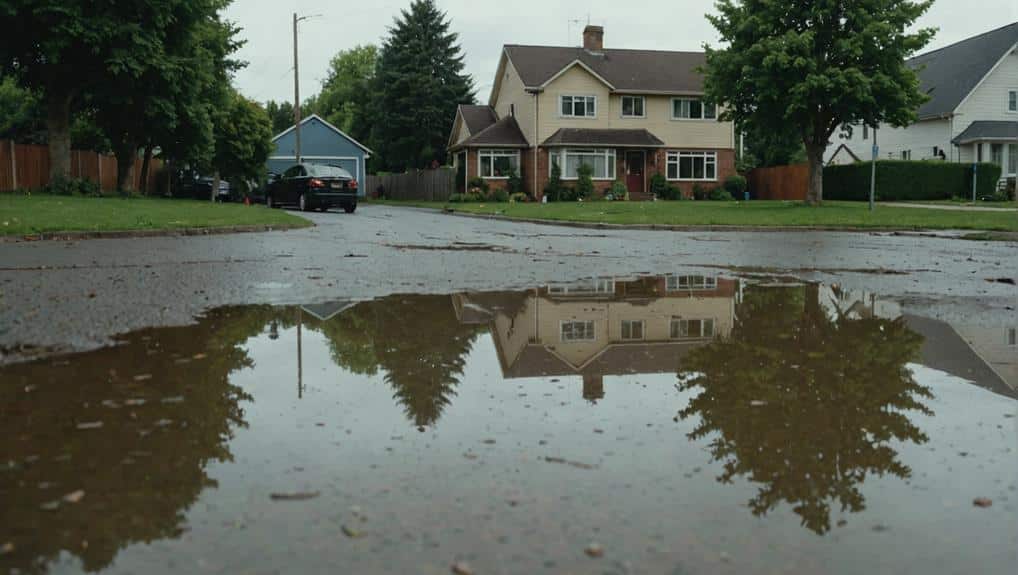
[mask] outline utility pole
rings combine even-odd
[[[871,186],[869,200],[869,211],[872,212],[875,210],[875,197],[876,175],[876,167],[879,154],[879,148],[877,138],[878,127],[875,124],[873,131],[874,137],[872,151]]]
[[[294,65],[294,110],[295,132],[295,159],[298,164],[301,162],[301,115],[300,103],[299,80],[298,36],[298,24],[300,20],[295,12],[293,18]]]

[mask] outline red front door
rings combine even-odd
[[[644,190],[645,153],[641,151],[627,151],[625,155],[626,179],[626,185],[628,190],[631,195],[636,195],[643,194]]]

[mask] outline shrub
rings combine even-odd
[[[509,192],[502,188],[498,188],[492,190],[487,196],[489,201],[495,202],[502,203],[508,202],[510,196]]]
[[[473,191],[488,192],[489,188],[487,181],[480,177],[473,177],[468,182],[468,190]]]
[[[577,192],[575,188],[569,186],[563,185],[560,189],[559,197],[559,201],[566,202],[575,202],[579,197]]]
[[[629,194],[627,186],[622,181],[618,180],[612,184],[609,192],[610,196],[610,199],[617,201],[624,201],[629,199]]]
[[[877,165],[876,191],[878,200],[887,201],[918,200],[941,200],[955,197],[972,198],[972,165],[937,161],[918,161],[880,160]],[[848,165],[829,166],[824,169],[824,199],[835,200],[867,201],[869,197],[872,162],[860,162]],[[977,164],[978,197],[993,197],[1001,174],[1001,167],[988,163]]]
[[[526,194],[521,192],[517,192],[509,195],[509,201],[512,203],[525,203],[530,201],[530,197]]]
[[[42,192],[48,194],[68,196],[79,196],[98,197],[103,195],[100,186],[96,183],[86,179],[73,179],[67,179],[59,180],[43,188]]]
[[[678,187],[669,183],[662,173],[656,173],[651,177],[650,186],[650,191],[657,199],[662,200],[674,201],[683,199],[681,191]]]
[[[700,184],[698,183],[693,185],[692,192],[693,190],[693,199],[698,201],[709,200],[709,190]]]
[[[465,200],[465,194],[455,193],[451,194],[448,200],[449,203],[463,203]]]
[[[723,187],[718,187],[710,190],[707,194],[708,199],[712,201],[734,201],[735,198],[730,191]]]
[[[548,202],[556,202],[561,201],[563,186],[561,179],[561,169],[557,164],[553,164],[550,177],[544,188],[543,192]]]
[[[524,192],[524,187],[522,175],[522,172],[518,173],[515,169],[510,172],[506,186],[506,190],[510,195]]]
[[[592,198],[595,192],[595,188],[592,178],[593,170],[592,166],[585,164],[581,164],[577,170],[578,178],[576,185],[575,192],[576,199],[585,199]]]
[[[729,194],[731,196],[738,199],[742,199],[748,186],[748,181],[744,176],[738,175],[732,175],[727,178],[724,183],[724,188]]]

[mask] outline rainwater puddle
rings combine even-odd
[[[971,327],[903,315],[895,302],[821,285],[760,285],[713,277],[670,276],[599,280],[513,292],[391,297],[363,304],[344,301],[300,307],[245,307],[214,310],[191,327],[155,329],[130,334],[115,348],[0,367],[0,570],[16,573],[450,573],[450,565],[465,561],[474,573],[1010,573],[1015,563],[1018,526],[1018,398],[1013,327]]]

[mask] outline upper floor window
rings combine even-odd
[[[1014,113],[1018,113],[1018,89],[1014,90],[1010,90],[1008,93],[1008,111]]]
[[[670,292],[685,291],[692,291],[713,290],[717,288],[717,278],[708,276],[697,276],[693,275],[687,276],[680,276],[670,275],[666,277],[666,290]]]
[[[645,98],[642,96],[622,96],[621,100],[622,106],[622,118],[645,118]]]
[[[706,339],[713,338],[715,334],[715,319],[690,319],[672,318],[670,325],[670,335],[671,339]]]
[[[695,120],[706,119],[717,119],[717,114],[716,105],[705,102],[701,99],[697,98],[674,98],[672,101],[672,119],[691,119]]]
[[[508,179],[512,173],[519,173],[519,150],[483,150],[478,151],[479,171],[480,177],[486,179]]]
[[[560,109],[562,117],[569,117],[592,118],[596,117],[596,96],[582,96],[564,95],[560,97]]]

